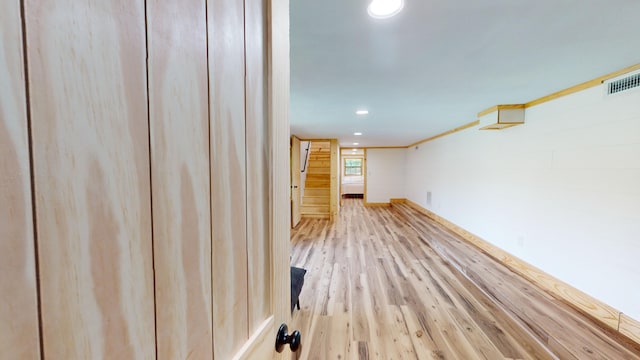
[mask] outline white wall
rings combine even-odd
[[[480,131],[475,127],[407,150],[406,189],[408,199],[418,203],[503,249],[640,321],[640,267],[638,263],[640,256],[640,90],[634,90],[605,98],[603,85],[527,109],[525,124],[501,131]],[[432,191],[431,205],[426,202],[426,191]]]
[[[335,196],[334,200],[336,203],[338,212],[340,211],[341,203],[341,195],[340,190],[342,175],[342,169],[341,148],[336,139],[336,151],[337,151],[335,159],[335,166],[337,171],[335,181],[336,181]],[[332,178],[333,181],[333,175]]]
[[[405,180],[404,180],[406,165],[406,149],[367,149],[366,154],[366,202],[388,202],[392,198],[405,198]]]

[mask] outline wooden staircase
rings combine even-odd
[[[309,159],[307,165],[305,186],[301,209],[301,214],[303,217],[330,218],[330,185],[331,155],[329,142],[312,142],[311,145]]]

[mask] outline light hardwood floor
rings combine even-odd
[[[292,265],[306,268],[308,272],[300,298],[302,309],[294,312],[291,327],[302,332],[302,348],[296,355],[298,359],[625,359],[640,359],[640,348],[601,328],[565,304],[556,300],[532,284],[517,276],[446,229],[405,205],[397,204],[387,208],[363,208],[361,199],[345,199],[339,219],[332,223],[325,219],[304,219],[292,232]]]

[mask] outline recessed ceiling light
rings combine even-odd
[[[354,142],[353,145],[356,146],[360,144],[358,142]]]
[[[370,112],[367,110],[357,110],[356,113],[358,115],[366,115]]]
[[[369,5],[367,9],[368,13],[371,17],[379,19],[383,19],[391,17],[395,15],[400,12],[403,8],[404,4],[404,0],[373,0]]]
[[[357,149],[354,148],[353,150],[352,148],[352,152],[357,152]]]
[[[360,136],[363,134],[360,132],[355,132],[354,135],[356,136]]]

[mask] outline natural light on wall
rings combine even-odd
[[[403,9],[404,5],[404,0],[373,0],[369,5],[367,10],[369,15],[374,18],[381,19],[392,17],[398,13]]]

